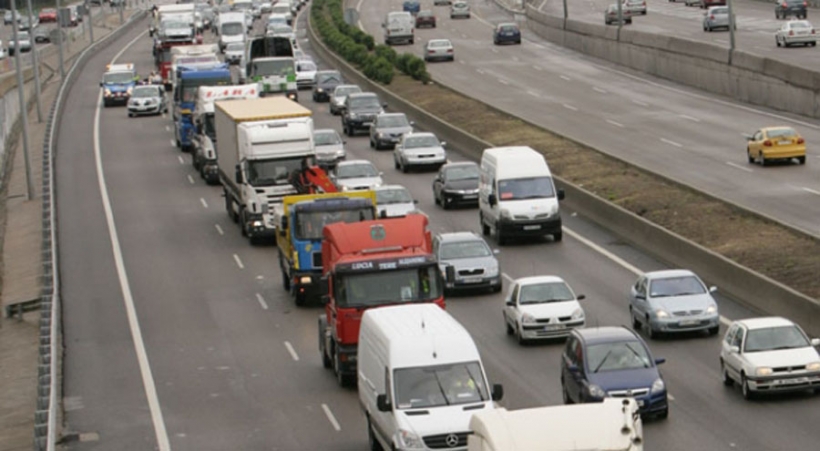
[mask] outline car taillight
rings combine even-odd
[[[710,20],[714,20],[715,19],[714,15],[711,15],[710,18]]]
[[[797,143],[798,144],[803,144],[805,142],[803,138],[798,138]]]
[[[432,54],[436,52],[434,50],[430,50],[429,49],[428,53]]]
[[[447,53],[453,53],[453,49],[449,49],[448,48]]]
[[[772,142],[769,140],[765,140],[767,141],[764,141],[763,145],[766,147],[770,147],[772,146]]]
[[[785,9],[786,7],[787,9],[787,3],[783,2],[785,3],[782,3],[781,7]]]
[[[789,36],[793,36],[794,35],[794,31],[792,30],[789,31]]]

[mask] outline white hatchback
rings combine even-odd
[[[349,161],[343,161],[338,163],[332,177],[338,188],[342,191],[351,191],[368,190],[373,189],[382,185],[383,181],[381,177],[382,173],[369,161],[365,160],[351,160]]]
[[[578,300],[586,299],[584,295],[576,295],[564,280],[556,276],[536,276],[521,278],[514,281],[506,298],[503,313],[507,334],[515,336],[520,344],[524,344],[527,340],[565,337],[575,328],[582,328],[585,324],[585,313]]]

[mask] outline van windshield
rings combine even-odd
[[[397,409],[412,409],[475,403],[487,401],[489,397],[479,362],[466,362],[453,364],[424,367],[396,369],[394,373],[395,405]]]
[[[555,194],[552,182],[551,177],[534,177],[530,178],[525,178],[501,180],[498,181],[498,199],[503,201],[532,199],[543,198],[553,198]]]

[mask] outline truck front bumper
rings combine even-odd
[[[557,217],[544,220],[518,221],[504,220],[499,221],[499,226],[502,233],[506,236],[539,236],[548,235],[556,233],[561,233],[562,229],[562,224],[560,216],[555,216]]]
[[[357,375],[357,345],[339,345],[337,342],[337,352],[339,363],[338,371],[344,375]]]

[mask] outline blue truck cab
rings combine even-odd
[[[291,293],[297,305],[301,306],[310,302],[319,301],[326,292],[327,286],[322,281],[322,250],[323,230],[325,225],[340,222],[350,223],[374,219],[376,197],[374,191],[357,191],[359,192],[328,193],[288,196],[283,199],[283,208],[279,223],[277,242],[284,289]]]
[[[232,84],[230,65],[223,63],[200,66],[182,66],[177,68],[178,80],[174,90],[174,115],[176,145],[183,151],[188,151],[192,146],[192,138],[195,131],[192,119],[192,113],[196,105],[197,91],[200,86],[219,86]]]
[[[126,105],[134,87],[139,80],[133,64],[127,64],[110,64],[106,66],[106,71],[103,75],[100,85],[103,90],[103,101],[104,107],[119,104]]]

